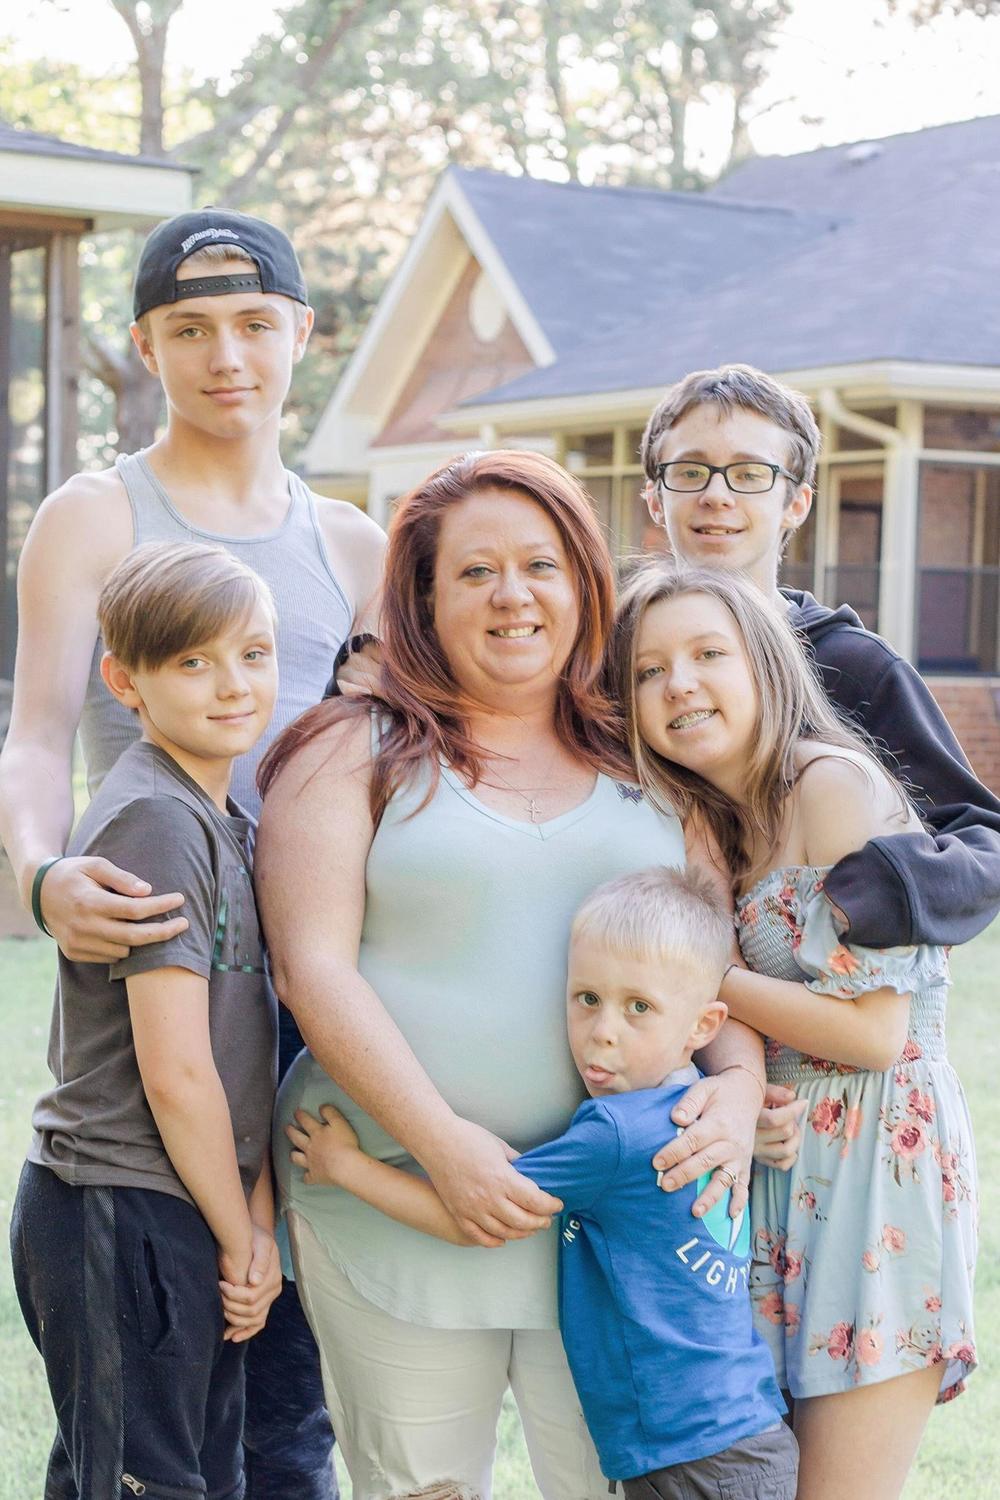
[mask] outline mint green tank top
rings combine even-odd
[[[653,865],[683,866],[686,855],[678,818],[659,813],[636,788],[601,775],[584,803],[545,824],[518,821],[488,808],[446,767],[432,801],[412,818],[423,793],[418,786],[396,794],[376,831],[367,863],[365,916],[358,965],[445,1100],[459,1115],[483,1125],[522,1152],[563,1132],[585,1094],[569,1053],[565,1032],[565,973],[570,921],[583,896],[607,879]],[[555,1228],[497,1249],[460,1248],[395,1223],[341,1189],[304,1187],[301,1170],[291,1166],[284,1128],[299,1106],[318,1114],[320,1104],[331,1101],[349,1118],[367,1153],[408,1170],[419,1171],[412,1159],[303,1052],[285,1079],[275,1111],[274,1158],[284,1206],[300,1212],[359,1293],[395,1317],[425,1326],[461,1328],[557,1328]]]

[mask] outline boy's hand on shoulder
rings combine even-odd
[[[343,1186],[343,1167],[350,1153],[360,1154],[360,1148],[357,1134],[341,1112],[331,1105],[327,1104],[320,1107],[320,1119],[302,1109],[295,1110],[295,1123],[285,1126],[285,1132],[292,1146],[291,1162],[304,1170],[303,1180],[306,1185]]]
[[[126,958],[132,948],[171,939],[188,928],[187,919],[179,914],[164,921],[153,920],[183,904],[184,896],[178,892],[151,895],[149,884],[100,856],[62,858],[45,873],[39,896],[41,913],[46,926],[65,957],[72,961],[110,963]]]
[[[261,1226],[253,1224],[251,1256],[243,1281],[228,1279],[227,1272],[232,1273],[234,1268],[230,1257],[223,1253],[219,1255],[220,1289],[226,1322],[224,1341],[243,1342],[263,1330],[270,1307],[282,1289],[282,1276],[279,1253],[273,1234]]]

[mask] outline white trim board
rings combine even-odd
[[[367,444],[383,425],[442,314],[470,258],[474,257],[496,286],[511,322],[537,365],[548,365],[557,357],[551,345],[465,195],[459,174],[449,169],[438,182],[416,234],[378,304],[303,453],[305,472],[320,472],[330,467],[333,453],[344,468],[368,462]]]
[[[913,362],[877,361],[861,364],[773,372],[777,378],[811,396],[825,386],[833,386],[846,401],[872,401],[913,398],[931,401],[991,406],[1000,404],[1000,367],[934,365]],[[459,430],[477,430],[484,422],[497,426],[519,426],[528,422],[543,426],[567,421],[626,420],[633,415],[646,416],[663,394],[664,386],[660,386],[501,402],[463,404],[459,409],[441,414],[440,421]]]

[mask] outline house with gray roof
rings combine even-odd
[[[995,245],[1000,224],[1000,117],[989,117],[878,140],[749,161],[704,195],[568,185],[451,168],[440,181],[417,233],[304,451],[304,468],[315,486],[355,498],[384,522],[394,499],[454,453],[473,447],[532,446],[552,454],[583,479],[618,549],[658,545],[642,502],[638,444],[645,418],[667,385],[688,371],[737,360],[756,364],[808,394],[825,437],[813,521],[795,537],[784,578],[831,604],[846,600],[926,674],[982,775],[1000,787],[1000,286]]]

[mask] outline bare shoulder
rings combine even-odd
[[[367,797],[372,761],[372,733],[370,715],[356,710],[335,721],[294,751],[285,762],[266,794],[261,822],[261,830],[277,811],[295,806],[296,814],[321,812],[332,794],[349,787],[360,788]]]
[[[325,540],[332,546],[349,549],[357,552],[359,556],[370,554],[375,560],[380,560],[386,544],[386,535],[380,526],[362,510],[352,503],[317,494],[313,492],[318,518]]]
[[[351,608],[353,631],[379,633],[379,610],[386,537],[381,528],[359,508],[351,503],[316,495],[317,516],[331,566]]]
[[[79,575],[90,576],[102,582],[108,571],[133,547],[133,528],[131,510],[124,486],[116,470],[74,474],[43,501],[32,523],[26,545],[26,553],[44,554],[47,562],[63,560],[74,568]]]
[[[800,745],[797,758],[798,780],[793,794],[809,864],[832,865],[873,838],[896,834],[919,825],[899,787],[873,759],[854,749],[811,742]]]

